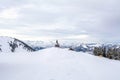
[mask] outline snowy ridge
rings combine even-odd
[[[119,77],[120,71],[120,62],[118,61],[106,59],[107,58],[97,57],[89,54],[85,54],[81,52],[78,52],[70,51],[67,49],[53,48],[50,48],[42,50],[28,54],[23,53],[19,54],[0,54],[0,75],[1,75],[0,79],[3,80],[120,80],[120,75]]]
[[[24,52],[29,51],[34,51],[34,49],[33,49],[29,46],[23,42],[15,38],[7,37],[2,37],[1,35],[0,40],[0,52],[6,52],[4,53],[13,52],[22,52],[20,51]]]

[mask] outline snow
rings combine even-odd
[[[4,36],[0,36],[0,49],[1,47],[2,51],[7,52],[12,52],[10,50],[9,43],[7,42],[14,41],[14,39],[5,37]]]
[[[34,47],[37,46],[42,47],[46,47],[44,48],[49,47],[54,47],[55,43],[56,45],[56,40],[49,40],[47,41],[23,41],[26,43]],[[58,42],[59,42],[61,47],[71,47],[80,46],[80,44],[83,44],[78,40],[79,41],[73,40],[58,40]]]
[[[52,47],[54,48],[50,48],[42,50],[36,52],[26,53],[23,52],[19,53],[5,53],[7,54],[1,53],[0,56],[0,80],[120,80],[120,63],[119,61],[111,60],[104,58],[91,55],[80,52],[69,51],[68,49],[64,49],[56,48]]]
[[[28,52],[28,50],[24,48],[28,48],[23,46],[25,45],[22,43],[21,44],[22,40],[21,42],[19,41],[15,41],[15,38],[13,38],[5,36],[0,36],[0,50],[1,48],[0,53],[2,52],[7,53],[11,52],[12,47],[11,47],[9,43],[13,42],[12,43],[14,42],[17,46],[18,45],[15,49],[15,52],[19,52],[17,53],[22,52]]]

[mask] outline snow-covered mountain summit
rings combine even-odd
[[[29,51],[34,51],[34,49],[29,46],[25,43],[20,40],[19,40],[15,38],[8,37],[2,36],[0,36],[0,52],[22,52],[20,51],[24,52]]]

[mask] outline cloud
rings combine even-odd
[[[49,37],[49,39],[56,38],[70,38],[83,40],[90,41],[118,41],[120,40],[119,35],[120,27],[120,4],[119,6],[120,1],[116,0],[69,0],[22,0],[17,1],[11,0],[2,0],[4,1],[0,1],[1,5],[0,6],[0,29],[9,29],[18,32],[14,35],[18,37],[18,38],[22,38],[19,36],[24,36],[25,39],[33,39],[31,38],[38,39],[45,39]],[[13,34],[10,35],[13,36]]]
[[[87,38],[88,40],[89,35],[72,35],[66,38],[75,39],[86,39]]]
[[[7,19],[15,19],[19,17],[18,11],[17,10],[13,8],[8,8],[10,9],[4,9],[0,14],[0,18]]]

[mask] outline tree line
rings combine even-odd
[[[93,53],[94,55],[99,56],[105,57],[111,59],[120,60],[120,48],[114,48],[100,47],[95,47]]]

